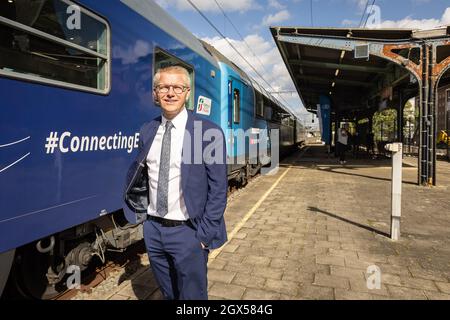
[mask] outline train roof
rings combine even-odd
[[[274,102],[278,105],[284,110],[290,113],[286,107],[276,98],[271,94],[253,78],[247,75],[247,73],[230,60],[220,52],[216,48],[210,44],[202,40],[199,40],[205,47],[218,61],[226,64],[230,67],[237,73],[245,80],[251,84],[253,88],[264,96],[268,99]]]
[[[268,92],[256,81],[250,77],[240,68],[211,45],[204,41],[197,38],[187,29],[172,17],[153,0],[119,0],[124,4],[137,13],[191,49],[206,59],[214,66],[219,67],[217,62],[223,62],[232,68],[246,81],[253,86],[253,88],[262,94],[268,99],[274,102],[289,113],[291,113],[281,102]]]
[[[203,57],[216,67],[218,67],[217,60],[213,57],[211,53],[206,50],[198,38],[196,38],[193,34],[177,21],[173,18],[155,2],[152,0],[119,0],[124,4],[137,13],[166,32],[173,37]]]
[[[245,80],[249,82],[251,82],[250,77],[240,68],[233,62],[215,48],[215,47],[203,40],[199,39],[199,40],[203,45],[206,49],[208,51],[220,62],[222,62],[226,64],[231,68],[237,73]]]

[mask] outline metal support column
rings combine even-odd
[[[447,151],[447,161],[450,161],[450,126],[449,122],[450,114],[450,98],[446,92],[446,94],[446,103],[446,110],[445,114],[446,118],[446,128],[447,140],[445,140]]]
[[[431,162],[429,165],[431,165],[430,171],[429,182],[428,184],[431,185],[436,186],[436,171],[437,149],[437,101],[438,97],[437,90],[437,78],[433,71],[435,66],[437,62],[437,49],[435,45],[431,45],[430,48],[430,64],[429,62],[430,72],[429,71],[430,78],[429,82],[430,86],[429,105],[430,112],[429,114],[431,126],[431,148],[430,152]]]
[[[430,174],[429,168],[430,169],[429,163],[431,159],[430,154],[430,145],[431,125],[429,117],[429,79],[430,81],[429,74],[430,71],[429,66],[430,52],[429,47],[425,44],[423,44],[422,49],[422,84],[420,100],[420,137],[419,160],[419,181],[421,185],[428,185]]]
[[[404,117],[403,110],[404,106],[403,95],[401,91],[399,94],[399,104],[397,112],[397,142],[404,143],[403,138],[404,137],[403,130],[403,128]]]
[[[335,120],[334,143],[334,152],[336,158],[338,155],[337,151],[338,133],[340,121],[339,116],[336,111]]]

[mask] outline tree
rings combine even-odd
[[[395,130],[397,118],[397,111],[394,109],[387,109],[380,112],[376,112],[373,117],[373,130],[374,136],[376,141],[391,141],[395,139],[396,134]]]
[[[415,131],[416,125],[416,109],[413,104],[409,100],[405,105],[404,110],[403,129],[404,137],[407,138],[405,141],[408,144],[413,137]]]

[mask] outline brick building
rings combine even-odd
[[[447,120],[447,117],[450,117],[450,85],[446,85],[438,89],[437,110],[437,132],[440,132],[442,130],[446,130],[447,126],[446,124]],[[415,102],[416,107],[419,107],[419,97],[416,97]],[[450,126],[450,120],[448,125]],[[446,111],[449,110],[449,112]],[[450,130],[450,128],[447,129]]]

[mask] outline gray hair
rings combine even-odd
[[[174,66],[163,67],[158,69],[154,76],[153,81],[153,85],[154,89],[158,84],[159,86],[160,76],[162,72],[167,72],[182,73],[185,77],[185,84],[189,87],[191,87],[191,80],[190,75],[187,69],[183,67],[178,65],[174,65]]]

